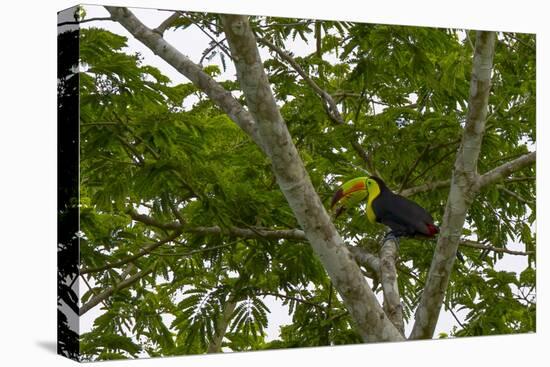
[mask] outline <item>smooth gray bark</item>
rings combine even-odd
[[[456,157],[449,194],[438,240],[428,276],[415,317],[415,323],[409,339],[419,339],[432,338],[439,316],[455,259],[467,212],[476,194],[476,185],[478,181],[477,164],[486,122],[488,101],[491,87],[491,78],[495,41],[495,32],[478,31],[476,39],[470,87],[469,106],[467,119],[463,134],[462,141]]]
[[[247,17],[236,15],[223,15],[222,19],[226,35],[236,67],[238,79],[246,99],[248,108],[258,125],[259,134],[271,163],[280,188],[304,231],[312,247],[317,254],[356,323],[360,334],[365,341],[396,341],[404,339],[387,317],[343,242],[313,187],[277,106],[260,58],[255,38],[250,28]]]
[[[487,172],[480,176],[476,184],[476,190],[479,190],[486,186],[493,184],[504,179],[512,173],[535,163],[536,161],[536,152],[530,152],[518,158],[508,162]]]
[[[403,309],[399,292],[397,277],[396,260],[397,262],[397,245],[395,241],[391,240],[385,240],[380,249],[380,276],[379,280],[382,287],[384,298],[384,309],[388,317],[399,331],[404,336],[404,328]]]

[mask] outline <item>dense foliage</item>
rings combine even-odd
[[[83,357],[93,360],[204,353],[223,338],[223,350],[236,351],[355,343],[362,342],[348,313],[307,241],[267,235],[265,231],[299,228],[295,218],[278,187],[266,157],[236,125],[191,83],[175,85],[153,65],[145,65],[139,55],[127,49],[127,38],[93,26],[81,31],[80,116],[81,263],[87,288],[80,299],[83,305],[109,291],[111,297],[101,297],[101,315],[95,319],[92,330],[81,336]],[[313,82],[333,96],[346,123],[336,123],[308,82],[273,49],[260,42],[273,56],[265,61],[265,68],[287,125],[320,197],[327,203],[340,182],[370,172],[380,175],[395,192],[450,178],[466,115],[472,55],[471,31],[258,17],[251,20],[258,37],[292,54],[294,44],[305,43],[312,53],[293,59]],[[502,267],[499,262],[514,255],[461,246],[465,262],[456,264],[445,300],[445,309],[462,311],[458,327],[448,330],[450,337],[535,331],[535,173],[533,167],[514,173],[512,178],[485,189],[471,206],[463,235],[480,245],[503,250],[513,242],[523,268],[519,274]],[[535,142],[535,35],[498,33],[488,120],[479,165],[482,173],[533,149]],[[402,240],[397,266],[406,322],[411,320],[431,262],[434,241]],[[366,247],[375,253],[384,227],[370,224],[360,208],[335,222],[349,245]],[[185,13],[171,25],[184,39],[188,28],[198,26],[218,41],[224,38],[216,15]],[[293,324],[282,326],[278,340],[266,341],[265,330],[270,318],[265,296],[274,296],[289,307]],[[212,41],[201,56],[205,72],[217,78],[231,61],[225,45]],[[440,222],[447,198],[448,185],[412,196]],[[236,81],[224,81],[220,84],[240,96]],[[359,142],[368,160],[351,143]]]

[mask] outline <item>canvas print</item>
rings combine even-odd
[[[220,14],[174,10],[81,5],[58,12],[58,354],[81,361],[94,361],[325,346],[536,332],[536,35],[504,31],[452,29],[254,15]]]

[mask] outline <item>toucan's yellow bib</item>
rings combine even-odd
[[[373,210],[372,205],[373,200],[380,194],[380,188],[378,184],[373,180],[371,180],[367,181],[368,198],[366,211],[368,220],[372,223],[376,223],[376,216]]]

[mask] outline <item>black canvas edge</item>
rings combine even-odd
[[[80,27],[74,16],[79,7],[75,6],[58,12],[57,21],[57,128],[57,214],[58,220],[57,233],[57,354],[80,362],[79,325],[79,239],[78,235],[79,231],[79,76],[78,72]],[[59,23],[70,23],[60,26]]]

